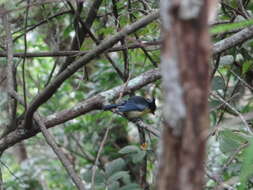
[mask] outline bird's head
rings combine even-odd
[[[150,112],[153,114],[155,114],[156,106],[155,102],[155,98],[153,96],[152,100],[148,100],[149,104]]]

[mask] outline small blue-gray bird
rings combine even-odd
[[[105,110],[109,110],[114,109],[120,113],[121,113],[129,119],[135,119],[139,118],[145,114],[150,113],[154,114],[156,109],[155,99],[153,98],[152,100],[148,99],[143,98],[145,97],[137,96],[133,96],[126,100],[122,102],[123,103],[106,105],[102,108]]]

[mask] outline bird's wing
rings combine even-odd
[[[127,101],[124,105],[118,106],[118,110],[121,112],[137,111],[142,111],[146,109],[148,107],[145,105],[136,103],[131,101]]]

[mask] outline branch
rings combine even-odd
[[[151,22],[159,17],[159,12],[155,12],[143,18],[136,22],[131,25],[127,26],[121,31],[114,35],[110,38],[109,39],[104,41],[93,50],[88,53],[77,60],[75,61],[57,76],[41,93],[34,98],[28,107],[27,110],[25,117],[24,127],[28,129],[31,128],[32,120],[33,113],[37,110],[39,106],[46,102],[57,90],[62,84],[62,83],[78,70],[80,68],[87,64],[90,61],[95,58],[100,54],[104,52],[107,49],[111,47],[121,39],[130,34],[145,26]]]
[[[215,55],[235,46],[248,40],[253,37],[253,25],[252,27],[246,28],[229,37],[214,44],[213,49],[213,54]],[[52,52],[27,52],[26,55],[23,53],[14,53],[13,56],[16,57],[23,57],[25,56],[30,58],[35,57],[58,57],[67,56],[84,55],[90,52],[88,51],[54,51]],[[125,49],[133,49],[159,45],[161,44],[161,40],[156,40],[158,41],[153,41],[141,43],[136,43],[132,44],[127,47],[123,46],[117,46],[113,48],[108,49],[107,52],[112,52],[121,51]],[[8,54],[5,52],[0,52],[0,57],[7,57]]]
[[[94,190],[95,190],[94,186],[96,171],[97,167],[99,163],[99,159],[102,152],[104,146],[106,142],[109,132],[110,128],[107,128],[104,136],[99,148],[96,158],[95,162],[92,168],[92,172],[91,183],[91,189]]]
[[[94,21],[97,16],[97,12],[102,2],[102,0],[95,0],[90,8],[89,12],[88,13],[87,18],[85,22],[86,26],[89,28],[91,27]],[[82,27],[79,29],[77,29],[77,31],[73,39],[71,46],[71,50],[76,50],[80,49],[80,44],[82,44],[84,40],[86,35],[87,35],[87,31]],[[60,73],[66,69],[68,65],[70,65],[75,59],[75,57],[68,57],[65,62],[64,62],[59,70],[59,74]]]
[[[38,113],[35,113],[34,116],[36,123],[39,127],[43,134],[47,142],[51,147],[59,159],[69,175],[79,190],[85,190],[84,185],[82,182],[82,181],[78,175],[76,174],[74,169],[72,165],[68,159],[66,157],[62,151],[57,145],[52,135],[50,134],[45,125],[44,120]],[[24,106],[25,106],[25,102],[24,101],[15,91],[11,90],[8,91],[8,92],[11,97],[12,95],[12,98],[15,98],[18,102]]]
[[[58,57],[69,56],[84,55],[90,52],[88,51],[55,51],[51,52],[27,52],[26,55],[23,53],[14,53],[13,57],[25,57],[25,56],[30,58],[35,57]],[[141,42],[135,43],[128,45],[128,47],[122,46],[117,46],[113,48],[108,49],[106,52],[114,52],[121,51],[125,49],[133,49],[145,47],[151,46],[155,46],[160,45],[161,41],[157,40],[158,41],[150,41],[142,43]],[[0,52],[0,57],[7,57],[7,53],[5,52]]]
[[[217,54],[222,52],[241,43],[242,43],[247,40],[253,37],[253,26],[246,28],[235,34],[229,37],[214,44],[213,49],[213,54]]]
[[[37,27],[48,22],[49,21],[59,16],[63,16],[62,15],[71,13],[71,12],[69,9],[68,11],[64,11],[51,16],[45,19],[34,25],[30,26],[28,27],[30,28],[23,28],[19,30],[14,32],[13,34],[20,32],[23,30],[24,30],[24,33],[21,34],[14,38],[14,42],[15,41],[30,31],[31,31]]]
[[[38,115],[39,114],[35,114],[36,123],[37,122],[46,140],[49,145],[53,150],[63,165],[69,175],[78,189],[79,190],[85,190],[85,187],[81,179],[76,173],[74,169],[72,164],[70,162],[66,157],[62,151],[57,145],[52,135],[50,134],[43,121]]]
[[[141,88],[146,85],[155,81],[161,78],[160,73],[158,69],[153,69],[142,74],[136,77],[129,81],[127,86],[124,84],[98,94],[91,98],[79,103],[70,109],[64,110],[51,115],[45,118],[44,122],[46,127],[49,128],[54,126],[65,122],[79,116],[95,110],[101,109],[103,104],[108,104],[108,102],[113,100],[117,98],[121,95],[124,95]],[[22,127],[21,123],[20,126],[14,131],[0,139],[0,152],[3,151],[17,143],[23,140],[31,137],[35,135],[40,132],[40,128],[35,124],[31,129],[28,130]],[[15,98],[20,100],[17,101],[22,102],[17,96],[12,95]]]

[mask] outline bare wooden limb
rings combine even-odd
[[[97,12],[102,2],[102,0],[95,0],[91,6],[86,19],[85,23],[88,28],[90,28],[92,25],[97,16]],[[87,30],[86,32],[85,28],[80,28],[76,33],[72,41],[72,43],[70,49],[72,50],[76,50],[80,49],[80,45],[82,44],[84,40],[86,35],[87,35]],[[75,57],[68,57],[64,63],[62,64],[60,69],[59,72],[60,73],[66,69],[68,65],[70,65],[75,59]]]
[[[35,24],[36,25],[29,26],[25,29],[26,28],[23,28],[19,30],[14,32],[13,34],[15,34],[16,33],[24,30],[24,33],[19,35],[16,37],[15,37],[13,41],[15,41],[30,31],[31,31],[38,27],[39,26],[40,26],[55,18],[59,16],[63,16],[62,15],[71,13],[71,12],[69,9],[68,11],[64,11],[48,17],[48,18],[45,19],[41,21],[40,22]]]
[[[34,116],[35,121],[39,128],[46,140],[49,145],[53,150],[61,162],[71,178],[79,190],[85,190],[85,187],[82,181],[78,175],[76,173],[71,163],[67,158],[62,151],[57,145],[53,137],[49,132],[46,126],[45,127],[44,119],[37,113],[35,113]],[[8,91],[9,95],[16,99],[18,102],[24,106],[25,106],[24,100],[14,91]]]
[[[55,57],[74,56],[79,56],[87,54],[90,51],[55,51],[51,52],[27,52],[26,57],[32,58],[35,57]],[[130,49],[134,49],[143,47],[156,46],[160,45],[160,41],[158,40],[154,41],[146,42],[141,42],[130,44],[129,44],[127,48]],[[110,48],[105,52],[115,52],[124,50],[127,47],[123,46],[116,46],[112,48]],[[14,53],[13,57],[23,57],[25,56],[24,53]],[[0,57],[7,57],[7,53],[5,52],[0,52]]]
[[[94,190],[95,190],[95,186],[94,186],[96,171],[98,164],[100,156],[102,152],[104,146],[106,142],[110,129],[111,128],[107,128],[104,136],[99,148],[96,158],[95,162],[92,168],[92,172],[91,183],[91,189]]]
[[[128,84],[126,87],[124,84],[98,94],[91,98],[85,100],[85,101],[81,102],[69,109],[64,110],[55,113],[45,118],[45,124],[47,128],[49,128],[65,122],[81,115],[85,114],[94,110],[101,109],[103,104],[108,104],[108,102],[116,99],[121,95],[125,95],[142,87],[157,80],[161,77],[158,69],[154,69],[146,72],[139,76],[134,78],[128,82]],[[21,123],[17,128],[17,129],[1,139],[0,140],[0,151],[3,151],[17,143],[23,140],[31,137],[35,135],[40,132],[40,128],[35,124],[31,129],[27,130],[23,128]],[[13,98],[17,99],[19,103],[23,104],[23,100],[14,92],[8,92]]]
[[[85,188],[84,184],[81,179],[76,173],[73,167],[73,166],[66,156],[64,154],[60,148],[58,147],[56,142],[52,135],[49,132],[42,119],[36,114],[35,115],[36,122],[38,122],[38,124],[42,133],[50,147],[51,147],[59,159],[69,175],[74,183],[78,189],[79,190],[85,190]]]
[[[22,84],[24,99],[25,111],[27,108],[27,98],[26,85],[25,68],[26,60],[26,56],[23,57],[22,68],[22,79],[23,85]],[[24,25],[25,31],[26,31],[27,26],[27,22],[29,11],[30,4],[30,0],[27,0],[27,5],[25,13],[25,20]],[[26,55],[27,51],[27,36],[26,32],[24,34],[24,55]]]
[[[90,51],[55,51],[51,52],[27,52],[26,57],[32,58],[35,57],[55,57],[74,56],[79,56],[87,54]],[[134,49],[143,47],[156,46],[160,45],[160,41],[158,40],[154,41],[146,42],[141,42],[130,44],[129,43],[128,47],[122,46],[116,46],[112,48],[110,48],[105,52],[114,52],[121,51],[127,48],[128,49]],[[14,53],[13,57],[23,57],[25,56],[24,53]],[[7,53],[5,52],[0,52],[0,57],[7,57]]]
[[[213,54],[221,53],[222,52],[228,49],[246,41],[247,40],[253,37],[253,26],[250,26],[231,36],[214,44],[213,49]]]

